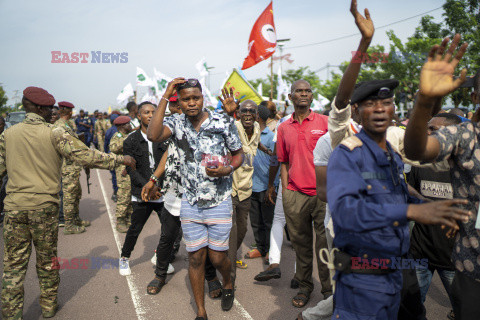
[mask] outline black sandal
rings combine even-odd
[[[196,320],[208,320],[208,317],[199,317],[199,316],[194,319]]]
[[[294,306],[298,308],[303,308],[308,303],[310,298],[310,294],[303,292],[299,291],[297,294],[292,300],[293,307]]]
[[[209,290],[209,295],[212,299],[216,299],[221,297],[222,295],[222,286],[219,280],[218,279],[214,279],[216,280],[207,281]],[[212,296],[212,292],[216,290],[220,290],[218,294],[214,296]]]
[[[156,277],[148,284],[147,289],[147,293],[150,295],[155,295],[159,293],[164,285],[165,285],[165,279],[161,278],[162,279],[159,279]]]

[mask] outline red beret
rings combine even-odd
[[[126,116],[120,116],[116,118],[113,123],[115,125],[122,125],[130,122],[131,121],[130,117]]]
[[[170,102],[174,102],[178,100],[178,95],[176,91],[175,94],[171,97],[169,99]]]
[[[74,108],[74,105],[72,103],[65,101],[60,101],[62,102],[58,102],[58,106],[61,107]]]
[[[52,106],[56,103],[54,97],[45,90],[41,88],[37,87],[27,87],[23,92],[24,98],[25,98],[35,104],[41,106]]]

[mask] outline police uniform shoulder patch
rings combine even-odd
[[[122,134],[120,133],[115,134],[118,136],[116,137],[122,137]]]
[[[350,151],[353,151],[355,148],[360,147],[364,144],[363,143],[357,136],[351,136],[351,137],[344,139],[341,143],[341,145],[343,145],[347,147]]]

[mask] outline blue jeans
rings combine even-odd
[[[455,273],[455,271],[446,270],[433,267],[429,265],[429,268],[417,268],[416,271],[417,276],[421,294],[422,302],[424,304],[426,297],[435,269],[438,273],[452,305],[453,307],[453,302],[451,294],[451,287]]]

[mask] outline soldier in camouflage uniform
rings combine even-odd
[[[81,220],[79,216],[79,204],[82,194],[80,179],[81,171],[83,167],[79,164],[73,161],[64,158],[62,166],[62,179],[63,201],[63,210],[65,223],[64,234],[67,235],[85,232],[85,227],[91,226],[89,220]],[[60,110],[60,118],[53,126],[62,128],[76,138],[79,138],[72,127],[71,128],[70,121],[74,105],[65,101],[63,101],[58,103]]]
[[[32,240],[35,247],[37,273],[40,284],[40,304],[44,318],[52,318],[58,309],[57,294],[60,279],[58,265],[54,263],[57,256],[58,222],[58,210],[62,157],[93,167],[108,169],[124,164],[135,167],[135,163],[132,157],[101,153],[88,148],[80,141],[60,127],[56,128],[47,123],[50,119],[55,98],[42,88],[30,87],[24,90],[22,101],[27,116],[23,122],[11,127],[0,135],[0,179],[8,173],[7,194],[5,199],[4,244],[4,264],[1,299],[2,305],[1,309],[3,320],[23,319],[24,290],[23,285],[32,249]]]
[[[99,149],[100,151],[104,152],[104,148],[105,136],[106,132],[111,125],[110,126],[110,121],[104,118],[103,114],[99,111],[97,120],[95,123],[95,134],[97,138]]]
[[[115,169],[117,180],[118,192],[117,192],[116,215],[117,222],[116,227],[117,231],[123,233],[127,233],[130,223],[130,221],[133,210],[131,200],[131,184],[129,175],[124,175],[125,166],[120,166]],[[114,125],[116,125],[118,132],[112,137],[109,145],[110,151],[116,154],[123,154],[123,144],[128,135],[132,130],[130,123],[130,118],[125,116],[120,116],[114,120]]]

